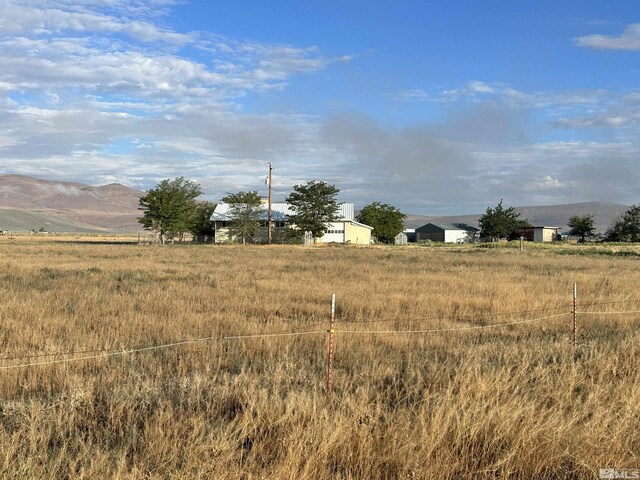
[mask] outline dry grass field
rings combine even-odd
[[[26,238],[0,239],[0,478],[42,478],[327,479],[597,478],[599,467],[640,468],[640,250],[632,247],[528,247],[524,253],[506,244],[498,247],[245,247],[200,245],[144,246]],[[332,291],[338,296],[332,392],[326,392],[327,323]],[[572,282],[578,283],[578,356],[574,364],[571,343]],[[277,332],[317,332],[309,335],[224,339],[229,336]],[[203,338],[207,340],[135,352],[129,350]]]

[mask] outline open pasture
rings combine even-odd
[[[0,478],[275,478],[279,479],[522,478],[597,478],[599,467],[640,468],[640,257],[634,247],[596,247],[568,246],[519,249],[510,247],[273,247],[193,245],[144,246],[21,239],[0,239]],[[327,326],[332,291],[337,295],[333,390],[326,392]],[[572,345],[572,282],[578,283],[578,349],[574,363]],[[310,333],[303,335],[223,339],[255,333]]]

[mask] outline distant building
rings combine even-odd
[[[338,219],[334,222],[326,225],[325,235],[315,241],[319,243],[344,243],[369,245],[371,241],[371,234],[373,227],[354,221],[354,203],[344,203],[339,206],[337,214]],[[219,203],[216,207],[211,217],[215,229],[214,238],[216,243],[221,243],[234,241],[230,233],[230,226],[231,218],[229,214],[229,204]],[[290,225],[289,218],[293,213],[289,204],[282,202],[272,203],[272,242],[277,243],[281,242],[283,230]],[[258,243],[266,243],[268,238],[267,224],[268,220],[268,207],[266,203],[262,205],[262,212],[260,218],[260,229]]]
[[[461,243],[472,242],[476,240],[480,230],[467,224],[458,223],[454,224],[442,224],[428,223],[415,229],[415,242],[428,241],[451,243]]]
[[[526,240],[536,242],[550,242],[560,240],[560,236],[558,232],[560,229],[559,227],[541,226],[534,226],[530,227],[526,227],[518,230],[519,235],[523,237]]]
[[[407,241],[410,243],[415,243],[416,241],[416,234],[415,229],[404,229],[403,232],[407,237]]]

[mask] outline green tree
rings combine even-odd
[[[517,218],[521,215],[512,206],[507,208],[503,208],[503,201],[502,198],[495,208],[487,207],[486,212],[479,218],[480,236],[484,238],[491,238],[492,240],[503,239],[507,239],[515,235],[518,229],[530,226],[529,222],[525,219],[521,220]]]
[[[255,241],[258,235],[260,227],[260,218],[263,212],[261,205],[261,199],[256,191],[246,192],[242,191],[234,194],[229,194],[222,198],[223,202],[229,205],[229,215],[231,219],[231,226],[230,230],[231,236],[241,238],[244,246],[248,240]]]
[[[357,221],[373,227],[373,234],[379,242],[389,243],[394,241],[396,235],[402,231],[404,227],[404,222],[406,215],[402,213],[396,208],[388,204],[382,204],[379,202],[374,202],[365,206],[359,213],[357,217]]]
[[[190,230],[193,236],[200,238],[213,235],[214,223],[211,219],[214,209],[215,211],[216,204],[208,201],[199,201],[196,205],[196,209],[195,209]]]
[[[611,225],[606,234],[606,238],[610,241],[627,242],[640,242],[640,204],[636,205],[633,205],[620,217]]]
[[[337,213],[339,208],[339,204],[335,199],[340,190],[334,186],[321,181],[310,181],[302,185],[295,185],[292,192],[285,200],[290,206],[293,213],[289,218],[290,222],[303,232],[307,231],[311,231],[315,239],[323,236],[329,223],[336,221],[338,217]]]
[[[586,236],[592,236],[595,232],[593,217],[594,219],[594,215],[587,214],[588,215],[575,215],[570,217],[567,225],[571,228],[570,233],[572,235],[578,235],[581,237],[579,242],[584,243],[586,240]]]
[[[302,244],[304,241],[304,232],[299,229],[291,227],[286,227],[282,232],[281,237],[282,243],[289,244]]]
[[[160,238],[161,243],[164,244],[167,235],[173,236],[177,235],[181,236],[186,232],[190,230],[197,205],[196,199],[203,193],[198,183],[179,177],[172,180],[168,179],[163,180],[139,199],[139,209],[143,211],[143,216],[137,219],[145,229],[157,232]]]

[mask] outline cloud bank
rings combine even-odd
[[[0,149],[6,173],[18,173],[52,179],[82,181],[93,185],[118,182],[146,190],[165,177],[184,176],[198,181],[214,201],[230,191],[263,189],[266,160],[276,165],[274,184],[282,197],[294,184],[313,179],[327,180],[342,189],[341,199],[362,204],[374,201],[390,202],[414,213],[459,213],[482,210],[502,198],[513,204],[550,203],[604,199],[632,203],[636,199],[640,91],[619,92],[604,90],[527,91],[511,84],[478,79],[437,89],[417,81],[411,88],[384,93],[372,100],[390,108],[418,108],[431,112],[430,119],[396,126],[358,110],[319,114],[300,103],[295,109],[266,112],[251,107],[262,98],[281,98],[302,77],[330,75],[336,66],[354,62],[348,51],[333,57],[323,53],[322,46],[261,43],[202,31],[179,32],[170,27],[173,0],[88,0],[80,3],[69,0],[0,0]],[[634,23],[618,36],[589,35],[575,40],[580,47],[640,50],[640,27]]]

